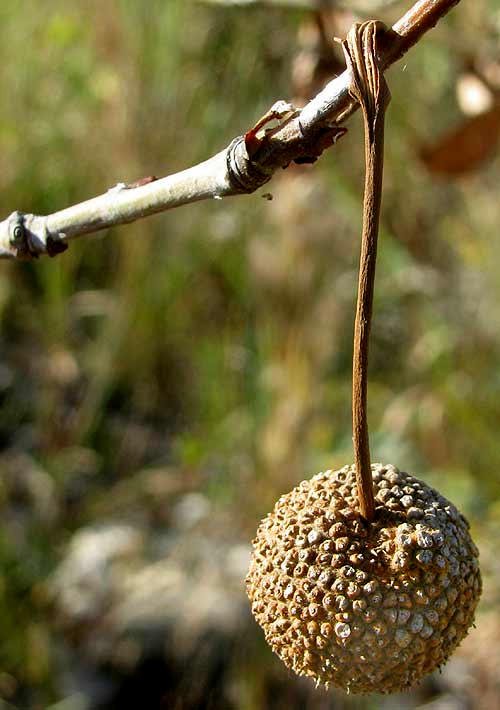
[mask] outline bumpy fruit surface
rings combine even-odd
[[[464,637],[472,623],[481,588],[477,549],[470,537],[467,522],[454,506],[428,485],[391,465],[372,464],[377,519],[368,526],[357,512],[357,490],[354,467],[320,473],[280,498],[272,511],[259,525],[246,584],[254,615],[264,631],[267,641],[287,666],[299,674],[310,676],[318,683],[360,693],[391,693],[410,687],[428,673],[442,665]]]

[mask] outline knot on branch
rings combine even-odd
[[[227,169],[230,182],[235,191],[241,193],[249,193],[253,192],[270,180],[272,176],[272,171],[267,171],[258,165],[256,161],[248,155],[244,136],[240,136],[232,141],[227,150]]]
[[[279,132],[266,134],[259,142],[258,146],[253,153],[249,155],[246,138],[241,135],[231,143],[227,151],[227,168],[231,185],[236,192],[245,193],[251,193],[269,181],[278,168],[286,168],[293,162],[299,164],[314,163],[324,151],[334,145],[337,140],[347,132],[347,128],[336,125],[327,125],[317,126],[303,133],[299,115],[285,126],[281,126]]]
[[[15,210],[8,218],[8,226],[9,244],[15,251],[16,258],[23,260],[29,260],[37,258],[41,254],[47,253],[51,258],[63,252],[69,247],[63,240],[64,234],[51,234],[47,229],[45,219],[34,215],[29,215]]]

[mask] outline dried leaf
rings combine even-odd
[[[482,163],[494,154],[500,134],[500,103],[496,103],[490,110],[475,116],[465,119],[459,126],[449,133],[445,134],[435,145],[423,148],[420,152],[420,158],[429,171],[434,174],[453,177],[478,169]]]

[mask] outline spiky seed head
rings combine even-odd
[[[430,486],[391,465],[373,464],[372,469],[376,509],[376,520],[368,526],[358,512],[356,479],[354,466],[321,473],[302,483],[278,500],[273,510],[261,523],[258,529],[246,585],[253,612],[274,652],[296,673],[312,677],[318,683],[360,693],[391,693],[410,687],[428,673],[441,666],[465,636],[472,623],[481,588],[477,549],[470,536],[467,522],[454,506]]]

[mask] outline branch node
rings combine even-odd
[[[50,233],[47,228],[46,218],[15,211],[7,218],[8,226],[9,245],[15,250],[15,258],[22,260],[36,259],[41,254],[47,253],[51,258],[63,252],[69,247],[63,240],[65,236],[63,233]]]
[[[26,248],[26,235],[24,223],[24,214],[18,211],[14,211],[8,218],[8,224],[9,244],[16,249],[21,251]]]
[[[237,193],[252,193],[271,179],[273,173],[261,169],[249,156],[247,150],[244,136],[239,136],[233,140],[227,149],[227,159],[226,157],[228,175],[231,186]]]

